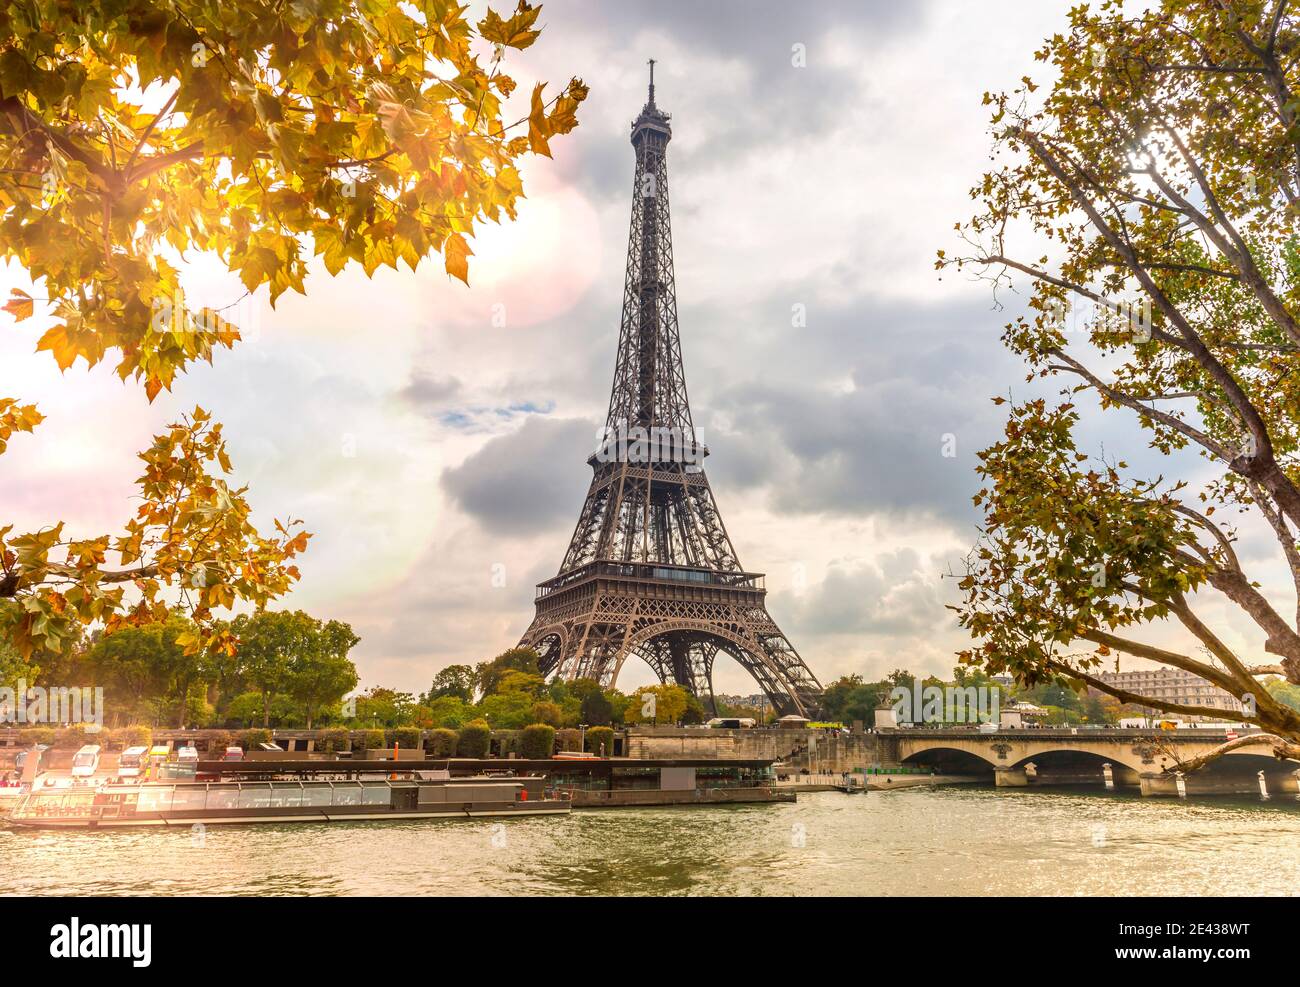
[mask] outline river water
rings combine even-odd
[[[385,823],[217,826],[195,834],[188,829],[55,833],[0,828],[0,895],[130,894],[169,895],[470,895],[569,894],[728,895],[1284,895],[1300,888],[1300,805],[1284,796],[1273,801],[1151,798],[1094,792],[955,787],[850,795],[832,792],[800,795],[797,804],[591,811],[507,821],[401,821]]]

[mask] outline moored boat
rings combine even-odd
[[[548,797],[542,778],[415,778],[408,779],[366,778],[343,780],[295,780],[113,784],[94,787],[43,788],[24,794],[7,818],[10,825],[48,829],[124,827],[153,825],[178,826],[272,822],[333,822],[436,818],[507,817],[569,813],[571,804],[566,797]]]

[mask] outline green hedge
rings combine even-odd
[[[259,749],[259,745],[265,743],[271,743],[274,737],[271,730],[263,728],[243,730],[238,736],[238,745],[245,751],[255,751]]]
[[[219,759],[224,756],[226,749],[232,745],[232,735],[227,731],[219,730],[208,732],[206,739],[207,744],[206,751],[209,759]]]
[[[512,753],[520,757],[520,740],[523,730],[496,730],[491,733],[489,756],[507,757]]]
[[[344,751],[352,751],[351,731],[343,728],[325,729],[316,745],[317,750],[326,753],[338,753]]]
[[[535,723],[524,728],[522,732],[521,747],[522,756],[527,759],[546,759],[551,757],[554,751],[555,733],[555,728],[547,724],[541,723]]]
[[[386,731],[385,738],[385,746],[391,749],[395,743],[403,750],[418,750],[422,747],[421,732],[418,728],[410,727],[401,727]]]
[[[20,731],[20,737],[23,747],[27,749],[37,745],[52,745],[56,737],[56,731],[49,727],[34,727]]]
[[[370,749],[381,749],[385,747],[385,738],[384,731],[379,729],[365,729],[353,735],[352,742],[354,752]]]
[[[486,757],[489,750],[491,739],[491,731],[487,723],[482,720],[474,720],[462,727],[458,734],[457,743],[457,757],[480,758]]]
[[[443,728],[439,728],[430,732],[427,743],[426,751],[428,756],[436,758],[447,758],[455,756],[458,744],[458,733],[454,730]]]
[[[600,754],[602,743],[605,757],[612,757],[613,749],[614,730],[610,727],[598,726],[587,729],[586,733],[585,748],[587,752]]]
[[[59,729],[54,733],[53,747],[63,749],[76,749],[89,744],[107,745],[109,740],[109,733],[102,726],[92,730],[92,724],[78,724],[65,728]]]
[[[580,730],[573,728],[565,728],[557,731],[556,737],[559,751],[578,751],[580,748],[582,733]]]

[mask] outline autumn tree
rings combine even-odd
[[[1300,24],[1289,0],[1165,0],[1152,9],[1126,16],[1118,2],[1071,10],[1067,30],[1048,39],[1037,56],[1056,80],[1043,93],[1028,76],[1013,92],[984,96],[991,109],[995,167],[971,191],[979,210],[959,231],[965,245],[958,256],[940,253],[938,267],[974,272],[1003,292],[1012,284],[1028,286],[1028,313],[1005,326],[1004,343],[1028,363],[1029,379],[1050,378],[1067,385],[1059,400],[1031,396],[1011,405],[1003,439],[980,453],[982,533],[961,583],[960,621],[977,640],[961,660],[1031,685],[1056,678],[1169,713],[1233,718],[1259,724],[1278,755],[1300,757],[1300,716],[1259,684],[1263,674],[1300,684],[1300,546],[1300,464],[1297,460],[1300,387],[1300,122]],[[1120,653],[1187,670],[1243,699],[1241,714],[1130,693],[1098,678]],[[1129,417],[1161,462],[1145,471],[1080,449],[1076,426],[1097,409]],[[1263,589],[1258,552],[1239,553],[1238,531],[1259,532],[1273,543],[1276,563],[1292,580],[1283,600]],[[1207,615],[1222,600],[1255,632],[1249,647],[1229,647],[1226,624]],[[1175,625],[1185,643],[1152,642],[1153,625]],[[1208,482],[1188,468],[1185,449],[1199,453],[1211,475]]]
[[[683,687],[673,684],[662,684],[638,688],[630,694],[630,700],[623,714],[624,722],[630,724],[640,723],[663,724],[671,724],[679,722],[687,711],[689,694]]]
[[[302,292],[313,255],[332,275],[355,263],[367,274],[441,254],[447,273],[466,282],[476,225],[514,217],[523,191],[517,162],[529,153],[549,156],[549,139],[572,130],[586,89],[576,78],[552,95],[538,82],[518,115],[506,109],[517,82],[505,70],[507,49],[523,50],[537,41],[539,8],[523,2],[507,17],[490,10],[476,25],[450,0],[279,3],[268,0],[123,0],[114,3],[12,4],[0,8],[0,255],[28,272],[33,291],[16,290],[4,309],[18,321],[38,316],[46,325],[37,345],[66,370],[80,357],[89,367],[110,359],[121,379],[138,379],[151,400],[195,360],[209,361],[241,338],[224,305],[192,306],[183,292],[181,264],[196,252],[217,256],[251,294],[265,288],[272,304],[287,290]],[[145,453],[139,510],[120,536],[74,534],[55,521],[32,533],[16,533],[0,520],[0,630],[25,656],[62,651],[81,624],[136,625],[165,620],[171,605],[181,604],[201,626],[186,648],[234,651],[234,640],[209,632],[212,611],[242,600],[260,608],[286,592],[299,575],[292,562],[309,537],[287,521],[268,536],[252,527],[243,489],[226,481],[232,470],[216,423],[200,409],[159,436]],[[19,395],[0,395],[0,447],[40,425],[42,414]]]

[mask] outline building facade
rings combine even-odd
[[[1173,703],[1241,712],[1244,708],[1241,702],[1225,690],[1186,670],[1165,667],[1119,672],[1100,673],[1098,677],[1108,685],[1147,697]],[[1153,708],[1143,707],[1143,711],[1153,716],[1174,715],[1189,721],[1201,721],[1215,719],[1210,716],[1195,716],[1180,714],[1167,714]]]

